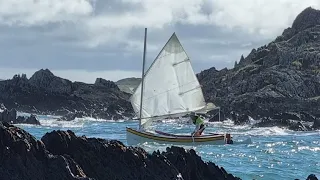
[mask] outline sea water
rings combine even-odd
[[[241,141],[251,136],[252,144],[219,145],[185,146],[185,148],[193,148],[204,161],[212,161],[217,165],[225,168],[227,172],[243,179],[267,180],[280,179],[305,179],[308,175],[314,173],[319,179],[320,175],[320,131],[304,132],[296,132],[276,127],[260,128],[252,128],[249,126],[236,126],[230,121],[224,121],[226,122],[209,123],[205,131],[217,133],[223,133],[227,132],[232,134],[235,141]],[[37,139],[41,139],[44,134],[53,130],[72,130],[77,135],[84,135],[88,137],[97,137],[107,139],[115,139],[121,141],[126,145],[126,127],[130,127],[134,128],[138,127],[138,121],[109,121],[90,118],[79,118],[73,121],[57,121],[58,117],[52,116],[42,116],[38,116],[41,126],[21,124],[17,125],[36,137]],[[174,120],[156,122],[153,127],[161,131],[170,133],[189,134],[193,131],[194,126],[186,122],[182,122]],[[145,150],[151,153],[156,150],[164,151],[169,144],[146,143],[141,145]],[[19,115],[29,115],[20,112]]]

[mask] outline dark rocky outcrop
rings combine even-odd
[[[114,140],[108,141],[103,139],[95,138],[78,137],[71,131],[53,131],[44,135],[41,141],[36,139],[25,131],[17,127],[4,123],[0,122],[0,169],[1,179],[11,180],[26,179],[91,179],[117,179],[121,180],[132,179],[136,179],[147,180],[151,179],[160,180],[179,180],[204,180],[208,179],[213,180],[232,180],[239,179],[228,173],[224,169],[217,166],[213,162],[207,163],[203,162],[194,150],[187,150],[177,147],[168,148],[166,152],[155,152],[151,155],[141,148],[127,147],[120,142]]]
[[[54,131],[44,135],[42,140],[49,151],[56,155],[60,155],[67,154],[79,164],[89,177],[92,177],[98,179],[157,179],[161,180],[168,179],[174,179],[195,180],[199,179],[203,180],[208,179],[237,179],[233,175],[229,174],[222,168],[220,168],[213,163],[204,163],[194,150],[186,150],[182,148],[176,147],[167,148],[166,152],[154,152],[153,154],[149,154],[141,148],[137,148],[127,147],[118,141],[107,141],[103,139],[81,137],[77,137],[72,131]]]
[[[0,103],[4,103],[10,109],[14,108],[18,110],[30,113],[60,115],[62,116],[72,114],[78,112],[83,112],[83,116],[86,116],[105,119],[123,119],[133,116],[133,111],[129,100],[129,94],[120,91],[116,84],[113,82],[98,78],[94,84],[89,84],[78,82],[73,82],[56,76],[47,69],[42,69],[34,73],[32,77],[28,79],[25,74],[21,75],[15,75],[12,79],[0,81]]]
[[[113,88],[119,90],[118,85],[117,87],[116,83],[112,82],[113,81],[106,80],[102,78],[97,78],[94,84],[98,86],[104,86],[109,88]]]
[[[214,68],[207,69],[197,75],[203,90],[206,100],[213,102],[221,107],[222,114],[222,118],[230,118],[234,120],[236,124],[243,124],[248,122],[248,115],[254,119],[263,121],[255,126],[271,126],[275,125],[296,130],[308,130],[317,129],[320,116],[320,15],[320,11],[310,8],[308,8],[299,14],[293,23],[292,27],[284,30],[283,34],[270,43],[257,49],[253,49],[247,57],[242,57],[239,63],[232,69],[223,69],[219,71]],[[311,124],[306,124],[303,122],[311,122]]]
[[[317,180],[319,179],[315,176],[317,175],[311,174],[310,174],[307,178],[306,180]]]
[[[30,117],[18,116],[17,118],[17,113],[16,109],[13,109],[9,110],[2,104],[0,104],[0,121],[2,122],[6,122],[10,124],[31,124],[40,125],[40,123],[36,116],[32,114],[31,113]]]
[[[310,28],[314,26],[316,26],[320,24],[320,11],[314,9],[310,7],[308,7],[299,14],[294,21],[292,25],[292,29],[295,29],[297,32],[300,31]]]
[[[66,155],[54,155],[47,151],[46,147],[42,142],[37,140],[31,135],[22,129],[9,124],[5,122],[0,122],[0,175],[1,179],[12,180],[19,180],[23,179],[27,180],[36,179],[40,180],[44,179],[49,180],[61,179],[80,180],[89,180],[84,172],[81,168],[70,156]]]
[[[212,162],[206,163],[203,162],[201,158],[196,153],[193,149],[186,151],[182,148],[176,147],[170,147],[172,148],[167,148],[166,152],[159,153],[161,152],[158,151],[153,154],[165,156],[169,161],[173,163],[176,168],[181,172],[183,178],[186,180],[201,179],[201,180],[212,179],[212,177],[215,177],[215,179],[241,179],[235,177],[231,174],[227,173],[225,169],[222,167],[220,168],[213,163]]]
[[[312,126],[313,129],[320,129],[320,120],[318,117],[314,122]]]
[[[76,119],[77,118],[82,118],[86,116],[86,113],[81,111],[79,112],[71,112],[65,115],[58,119],[58,121],[71,121]]]

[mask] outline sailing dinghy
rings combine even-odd
[[[144,73],[146,46],[147,30],[145,27],[144,49],[142,75],[142,79],[141,82],[135,90],[130,99],[133,108],[139,120],[139,128],[137,129],[127,127],[126,129],[127,141],[128,145],[135,145],[146,142],[167,143],[177,145],[221,144],[228,144],[232,143],[231,136],[230,134],[215,134],[211,133],[200,136],[182,135],[171,134],[159,131],[150,131],[148,129],[153,121],[168,118],[174,118],[187,115],[192,112],[203,114],[215,109],[220,109],[212,103],[206,103],[202,91],[201,87],[191,65],[190,59],[183,48],[175,33],[174,32],[165,45],[151,65],[148,70]]]

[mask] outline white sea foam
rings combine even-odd
[[[98,119],[90,117],[75,118],[74,120],[70,121],[64,121],[62,120],[58,121],[58,119],[62,116],[44,115],[36,115],[42,127],[52,127],[71,128],[80,128],[84,127],[86,123],[95,122],[123,122],[126,120],[114,120]],[[30,116],[30,113],[19,112],[18,115],[21,116],[26,116],[26,117]],[[31,127],[35,126],[37,125],[23,124],[16,124],[20,126]]]

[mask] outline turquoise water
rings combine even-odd
[[[203,160],[213,162],[219,166],[223,166],[228,172],[243,179],[267,180],[280,179],[305,179],[309,174],[314,173],[319,179],[320,175],[320,131],[308,132],[296,132],[275,127],[269,128],[251,128],[248,126],[234,126],[231,122],[227,121],[222,123],[210,123],[206,131],[222,133],[227,132],[232,133],[235,140],[242,140],[250,136],[254,143],[250,144],[224,145],[206,145],[193,147]],[[17,125],[30,133],[39,139],[47,132],[54,130],[72,130],[78,135],[85,135],[88,137],[96,137],[108,139],[116,139],[121,141],[126,145],[126,127],[138,127],[138,121],[108,121],[83,118],[68,122],[66,121],[56,121],[57,117],[49,116],[38,116],[42,126],[24,125]],[[169,121],[165,122],[156,122],[155,127],[160,130],[171,133],[189,133],[193,130],[193,126],[184,122]],[[168,145],[164,145],[152,143],[147,143],[140,146],[149,152],[156,150],[164,150]],[[25,115],[21,113],[18,115]]]

